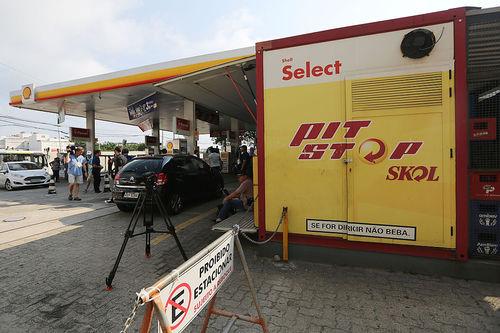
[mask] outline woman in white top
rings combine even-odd
[[[208,159],[209,165],[213,171],[215,171],[220,172],[222,167],[222,160],[221,160],[218,148],[209,148],[210,150],[210,154],[209,152]]]

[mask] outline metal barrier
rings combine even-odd
[[[182,332],[208,303],[208,309],[203,323],[202,332],[206,332],[211,315],[218,315],[231,318],[225,329],[227,333],[238,319],[260,325],[265,333],[269,331],[261,311],[253,282],[238,235],[240,229],[236,224],[233,230],[228,231],[220,237],[170,273],[163,277],[152,286],[141,291],[138,295],[131,314],[127,319],[122,332],[126,331],[133,321],[139,306],[146,305],[140,332],[150,332],[154,315],[158,321],[159,326],[163,332]],[[225,310],[215,308],[215,302],[218,291],[233,271],[234,247],[235,243],[242,264],[256,310],[258,316],[249,316],[235,313]]]

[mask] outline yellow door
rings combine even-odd
[[[334,221],[345,224],[347,217],[347,191],[346,166],[342,158],[331,159],[333,152],[330,146],[332,142],[344,142],[341,124],[345,119],[345,83],[341,81],[292,87],[265,89],[265,151],[266,215],[266,228],[269,232],[275,229],[281,214],[281,207],[285,206],[289,207],[290,233],[317,235],[327,235],[331,237],[346,238],[346,233],[338,230]]]
[[[351,80],[346,83],[346,119],[353,121],[367,120],[371,123],[361,130],[355,138],[350,139],[355,148],[347,152],[349,162],[347,167],[349,240],[451,248],[455,248],[454,183],[454,111],[451,72],[430,72],[410,75]]]

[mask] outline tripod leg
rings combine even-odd
[[[150,258],[151,256],[151,245],[150,247],[151,241],[151,232],[150,234],[148,227],[146,230],[146,241],[145,254],[146,258]]]
[[[106,285],[108,290],[112,290],[112,283],[120,262],[126,246],[129,238],[132,237],[134,231],[137,223],[139,219],[142,208],[144,203],[144,199],[140,196],[137,203],[130,221],[126,233],[125,231],[124,239],[117,258],[116,257],[115,263],[110,273],[106,279]]]
[[[168,213],[163,205],[163,204],[156,191],[154,192],[153,193],[153,199],[159,209],[163,219],[170,233],[173,237],[175,241],[184,260],[187,261],[188,259],[182,246],[178,238],[176,233],[175,228],[169,217]]]

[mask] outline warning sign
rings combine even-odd
[[[170,328],[174,329],[180,325],[183,321],[187,314],[190,306],[191,300],[192,295],[190,286],[186,283],[182,283],[175,288],[172,292],[169,297],[166,305],[170,308],[172,321],[176,323]]]
[[[400,226],[389,225],[369,224],[358,223],[342,221],[307,219],[306,222],[306,230],[312,232],[322,232],[344,234],[355,236],[397,239],[415,241],[416,239],[416,227]]]
[[[214,242],[218,244],[209,252],[183,272],[181,274],[178,279],[161,290],[160,296],[167,318],[171,324],[172,331],[177,332],[182,332],[187,326],[208,303],[222,285],[228,278],[233,270],[234,236],[232,233],[227,233]]]

